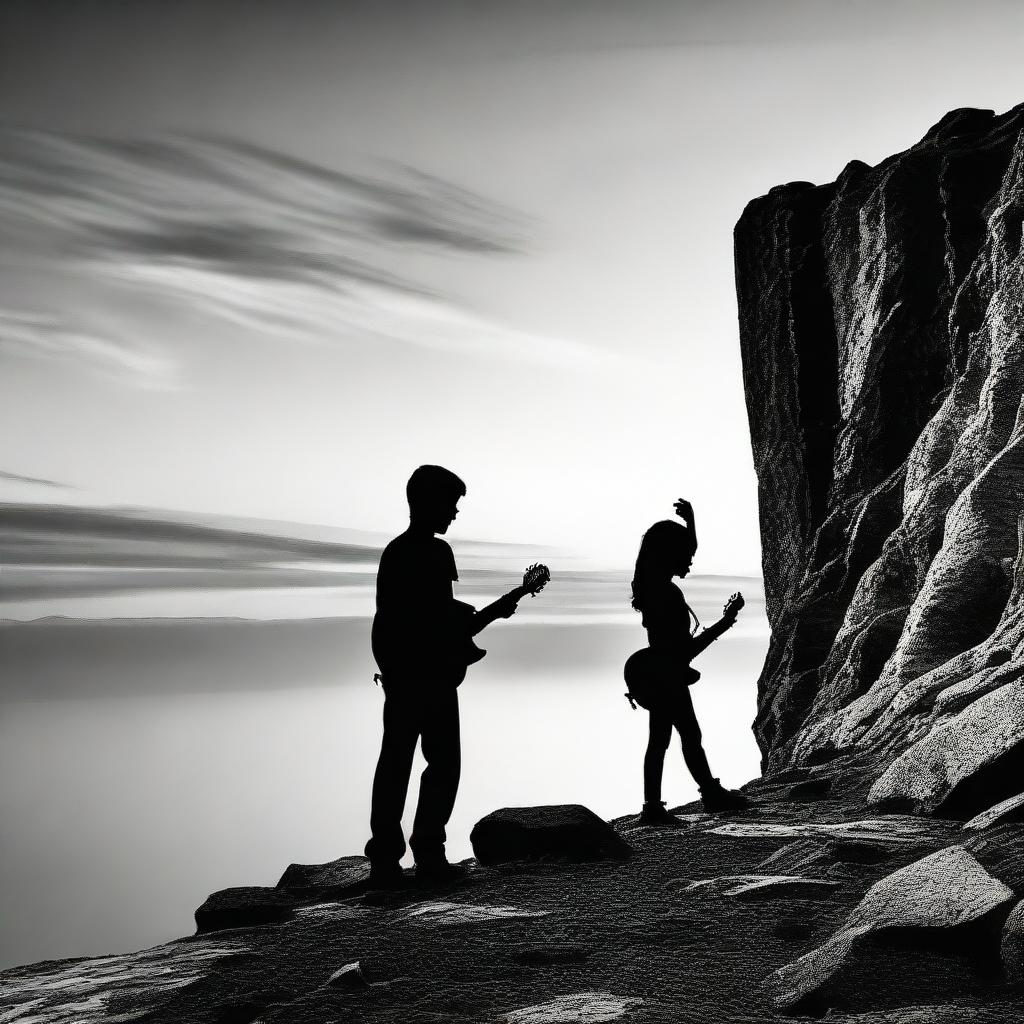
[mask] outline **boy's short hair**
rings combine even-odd
[[[418,505],[425,502],[434,502],[440,500],[456,501],[466,494],[466,485],[457,475],[441,466],[433,465],[421,465],[411,474],[406,487],[406,495],[410,506]]]

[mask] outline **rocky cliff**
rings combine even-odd
[[[858,751],[873,805],[966,818],[1019,791],[1024,758],[1024,338],[1022,226],[1024,215],[1024,104],[1002,115],[972,108],[950,112],[914,146],[871,167],[853,160],[831,184],[791,183],[749,203],[735,229],[736,269],[745,389],[758,482],[765,580],[772,641],[760,682],[756,732],[769,773],[793,765],[813,766]]]

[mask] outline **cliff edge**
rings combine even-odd
[[[1024,763],[1024,548],[1021,543],[1024,506],[1024,376],[1022,218],[1024,214],[1024,105],[1003,114],[967,109],[950,112],[914,146],[871,167],[854,160],[831,185],[782,185],[748,205],[735,229],[735,257],[745,388],[759,493],[765,587],[773,640],[759,683],[759,709],[755,730],[767,769],[819,764],[854,750],[870,756],[864,775],[869,802],[887,809],[968,817],[1019,791]]]

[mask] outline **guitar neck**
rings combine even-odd
[[[476,613],[474,635],[502,615],[500,606],[510,598],[517,602],[530,591],[524,585],[515,588],[502,597],[481,609]]]
[[[479,614],[485,614],[495,609],[510,598],[516,602],[522,599],[530,591],[524,586],[518,586],[507,593],[500,598],[483,608]]]

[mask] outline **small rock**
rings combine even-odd
[[[512,906],[494,906],[449,902],[429,902],[414,905],[407,908],[403,916],[417,923],[431,926],[440,925],[454,925],[484,922],[491,923],[509,919],[547,916],[548,911],[531,911]]]
[[[643,1001],[639,999],[619,996],[603,992],[586,992],[562,996],[545,1003],[527,1007],[504,1014],[499,1018],[510,1024],[601,1024],[619,1019],[635,1006],[639,1006]]]
[[[606,859],[621,859],[631,855],[632,849],[609,824],[581,804],[499,809],[477,822],[470,835],[473,849],[480,864],[487,865],[513,861],[552,858],[579,861]]]
[[[978,831],[991,827],[998,824],[1013,823],[1024,821],[1024,793],[1020,793],[1001,802],[987,809],[965,823],[963,827],[965,830]]]
[[[278,889],[326,889],[339,890],[338,895],[345,891],[358,889],[368,881],[370,866],[367,858],[358,856],[347,856],[326,863],[313,865],[297,864],[290,864],[277,884]]]
[[[295,904],[293,897],[276,888],[251,886],[253,887],[236,887],[218,891],[210,895],[200,908],[195,911],[197,935],[226,929],[280,923],[292,917]]]
[[[685,887],[685,891],[732,897],[742,901],[781,899],[826,899],[840,885],[836,881],[785,875],[735,875],[692,881]]]
[[[363,971],[359,960],[345,965],[329,977],[326,984],[331,987],[349,990],[369,989],[370,984]]]
[[[998,912],[1014,899],[1012,891],[993,877],[962,847],[954,846],[939,851],[893,873],[875,884],[851,913],[843,926],[821,946],[775,972],[767,981],[775,991],[775,1004],[781,1009],[792,1010],[812,999],[822,997],[838,981],[854,959],[872,955],[873,939],[887,930],[899,928],[904,935],[912,928],[934,935],[953,936],[957,930]]]

